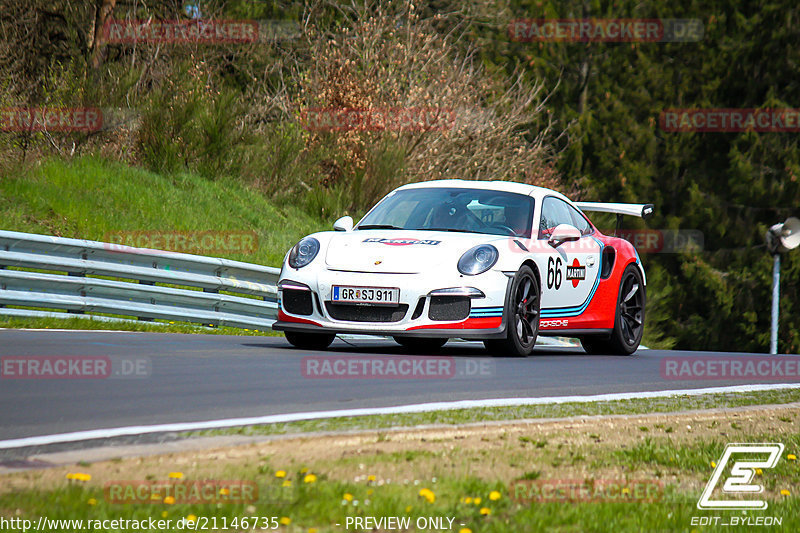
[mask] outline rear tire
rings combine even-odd
[[[406,337],[396,336],[392,338],[399,344],[410,351],[415,352],[435,352],[441,349],[447,341],[447,338],[435,338],[413,337]]]
[[[588,354],[630,355],[638,349],[643,335],[646,297],[645,287],[638,267],[634,264],[630,264],[625,269],[621,279],[615,315],[615,324],[610,338],[585,337],[580,339],[582,346]]]
[[[507,295],[504,313],[506,320],[506,339],[489,339],[484,341],[484,345],[493,356],[501,356],[524,357],[532,352],[538,335],[541,298],[540,285],[538,279],[530,267],[523,265],[514,276],[510,289]]]
[[[329,347],[335,338],[336,334],[314,333],[303,333],[299,332],[285,331],[284,333],[288,342],[294,346],[301,349],[316,350],[324,350]]]

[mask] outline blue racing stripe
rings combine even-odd
[[[482,317],[502,317],[504,308],[501,306],[496,306],[494,307],[480,307],[472,308],[469,316],[473,318]]]

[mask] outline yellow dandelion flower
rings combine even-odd
[[[94,498],[89,498],[87,502],[88,505],[92,505],[93,506],[97,504],[97,500]]]
[[[291,519],[288,517],[284,517],[281,517],[279,521],[281,525],[287,525],[287,526],[291,523]]]
[[[308,473],[309,469],[306,467],[304,467],[299,470],[300,474],[304,474]]]
[[[291,480],[287,480],[289,479],[285,480],[284,480],[282,484],[283,487],[290,487],[292,483]]]
[[[303,480],[305,484],[306,483],[312,483],[316,482],[317,478],[316,475],[312,474],[306,474]]]
[[[484,507],[479,510],[481,515],[487,516],[491,514],[491,509],[487,508],[488,507]]]
[[[482,500],[480,497],[476,497],[473,499],[473,503],[476,505],[480,505],[480,504]]]
[[[308,531],[308,533],[318,533],[318,530],[315,528],[309,528]]]
[[[228,488],[221,488],[219,492],[220,495],[229,495],[230,492]]]
[[[761,468],[758,468],[755,471],[757,476],[758,475],[762,475],[762,473],[763,473]]]
[[[473,500],[473,498],[469,497],[465,497],[464,499],[464,503],[469,504],[471,504]]]
[[[787,457],[788,460],[792,461],[796,461],[797,458],[795,454],[788,454]]]
[[[716,466],[716,463],[714,461],[710,461],[712,462],[710,463],[713,468],[717,467]]]
[[[162,511],[161,516],[162,518],[166,518],[168,515],[167,511]]]
[[[168,504],[166,505],[171,505],[175,503],[175,498],[172,496],[168,496],[163,499],[163,503]]]
[[[278,478],[285,478],[286,476],[286,471],[282,470],[279,470],[275,472],[275,477]]]
[[[92,477],[90,474],[84,473],[80,473],[78,479],[81,481],[90,481]]]
[[[374,475],[370,475],[367,477],[367,481],[369,482],[373,482],[376,481],[376,476]]]
[[[412,510],[412,505],[411,507],[410,505],[405,508],[405,511],[407,514],[411,512]]]
[[[423,497],[424,498],[430,503],[434,503],[435,501],[435,495],[431,490],[427,488],[424,488],[419,491],[419,496]]]
[[[170,472],[168,476],[171,479],[181,479],[184,477],[182,472]]]
[[[186,517],[186,521],[189,522],[195,522],[197,519],[196,515],[192,514],[191,514]]]
[[[353,500],[353,495],[349,493],[345,493],[343,496],[343,500],[350,502]]]
[[[786,496],[790,496],[790,491],[786,489],[782,489],[780,492],[781,495]]]
[[[472,530],[468,528],[461,528],[459,531],[459,533],[472,533]]]
[[[501,497],[501,493],[498,491],[492,491],[491,493],[490,491],[489,498],[492,502],[493,501],[499,500]]]
[[[67,473],[65,477],[69,480],[73,480],[76,479],[76,474],[74,473]]]

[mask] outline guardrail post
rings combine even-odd
[[[144,280],[139,280],[138,283],[142,285],[156,286],[154,281]],[[153,322],[154,320],[153,318],[138,316],[137,315],[137,320],[142,321],[149,322]],[[150,302],[153,303],[155,302]]]

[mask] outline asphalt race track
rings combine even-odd
[[[281,337],[229,336],[110,332],[0,330],[0,358],[40,356],[106,356],[120,365],[120,358],[126,359],[128,372],[137,361],[147,369],[135,377],[112,376],[105,379],[12,379],[4,369],[0,384],[0,440],[104,428],[198,421],[303,412],[389,406],[470,399],[559,396],[687,389],[776,382],[776,380],[710,380],[682,381],[662,378],[661,363],[665,357],[739,356],[743,354],[641,350],[633,356],[588,356],[579,348],[538,348],[533,356],[521,359],[488,357],[479,343],[449,342],[440,354],[455,362],[455,373],[424,379],[309,379],[301,370],[304,356],[377,356],[383,359],[404,357],[400,347],[391,340],[336,340],[328,352],[310,352],[294,349]]]

